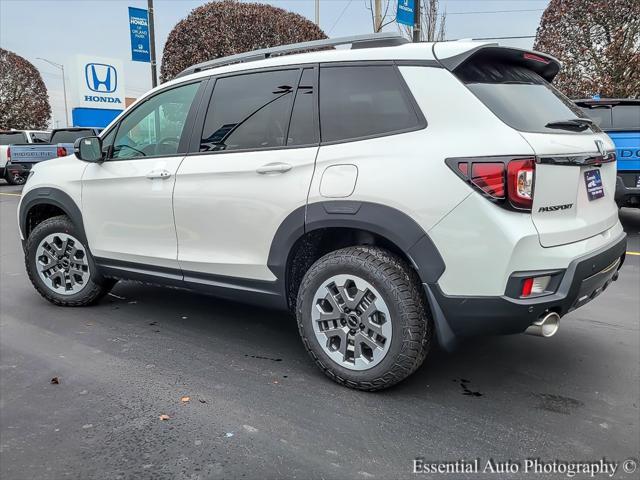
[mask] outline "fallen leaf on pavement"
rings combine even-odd
[[[190,401],[190,397],[188,396],[184,396],[182,397],[181,398],[181,402],[186,403]]]
[[[57,377],[53,377],[50,382],[52,384],[56,384],[56,385],[60,383],[59,378]]]
[[[207,403],[207,401],[203,399],[199,399],[199,402],[205,404],[203,403]]]
[[[161,414],[159,417],[160,420],[165,421],[170,419],[170,416],[165,414]]]

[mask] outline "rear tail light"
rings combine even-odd
[[[530,157],[505,157],[454,158],[445,160],[450,168],[460,177],[482,193],[486,197],[498,205],[508,209],[524,211],[530,211],[533,203],[535,174],[535,159]]]
[[[517,159],[509,162],[507,166],[508,187],[509,199],[513,207],[520,209],[531,209],[533,197],[533,180],[535,168],[535,163],[533,159]]]
[[[7,149],[7,160],[8,162],[11,158],[11,150],[9,146]]]
[[[62,157],[67,155],[66,149],[64,147],[58,146],[57,149],[57,157]]]
[[[547,288],[551,280],[551,275],[544,275],[546,276],[532,277],[526,278],[522,281],[521,298],[541,295],[547,293]]]

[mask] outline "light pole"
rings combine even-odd
[[[320,16],[320,0],[315,0],[315,22],[317,26],[319,26]]]
[[[155,36],[154,15],[154,11],[153,0],[148,0],[148,20],[149,28],[150,50],[150,58],[152,81],[152,86],[154,89],[157,85],[156,57],[155,44]]]
[[[63,90],[64,102],[66,127],[69,127],[68,110],[67,104],[66,85],[64,67],[63,65],[49,60],[41,57],[37,57],[37,59],[44,61],[55,67],[60,69],[62,74]]]

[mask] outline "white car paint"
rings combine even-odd
[[[610,242],[622,231],[613,199],[615,163],[601,167],[607,198],[598,203],[586,202],[582,167],[537,166],[533,214],[498,209],[455,175],[443,161],[449,157],[594,153],[594,139],[601,139],[611,146],[604,134],[524,134],[505,124],[446,69],[402,65],[399,69],[429,124],[425,129],[397,135],[304,148],[241,152],[225,152],[158,159],[114,161],[88,165],[69,157],[36,166],[24,190],[51,185],[69,194],[82,209],[89,245],[96,256],[207,273],[258,280],[275,279],[267,264],[271,242],[281,222],[295,209],[336,195],[391,206],[412,218],[428,233],[447,265],[439,283],[444,293],[452,295],[502,295],[509,275],[514,271],[565,268],[571,261]],[[332,50],[286,56],[207,70],[162,84],[135,103],[142,103],[149,94],[172,85],[212,75],[281,65],[354,60],[434,60],[431,44],[410,44],[397,47],[350,50]],[[439,58],[454,56],[483,44],[475,42],[455,42],[436,45]],[[574,203],[574,209],[544,214],[535,213],[539,205]],[[287,172],[259,173],[260,167],[281,162],[292,166]],[[160,168],[172,173],[167,180],[149,180],[147,174]],[[330,172],[329,186],[323,186],[323,174]],[[347,165],[357,168],[357,182],[352,168],[337,167]]]

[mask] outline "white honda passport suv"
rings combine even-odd
[[[616,178],[614,144],[550,83],[561,66],[549,55],[475,42],[406,43],[396,36],[378,35],[307,43],[252,52],[196,65],[139,99],[98,136],[79,139],[73,155],[37,164],[26,184],[18,212],[28,274],[38,292],[55,305],[82,306],[96,302],[121,278],[209,292],[225,298],[295,311],[302,341],[316,364],[337,383],[364,390],[379,390],[403,380],[420,366],[435,339],[447,350],[465,336],[527,332],[549,337],[557,331],[559,318],[601,293],[616,277],[624,258],[626,240],[614,201]],[[348,43],[352,48],[329,48]]]

